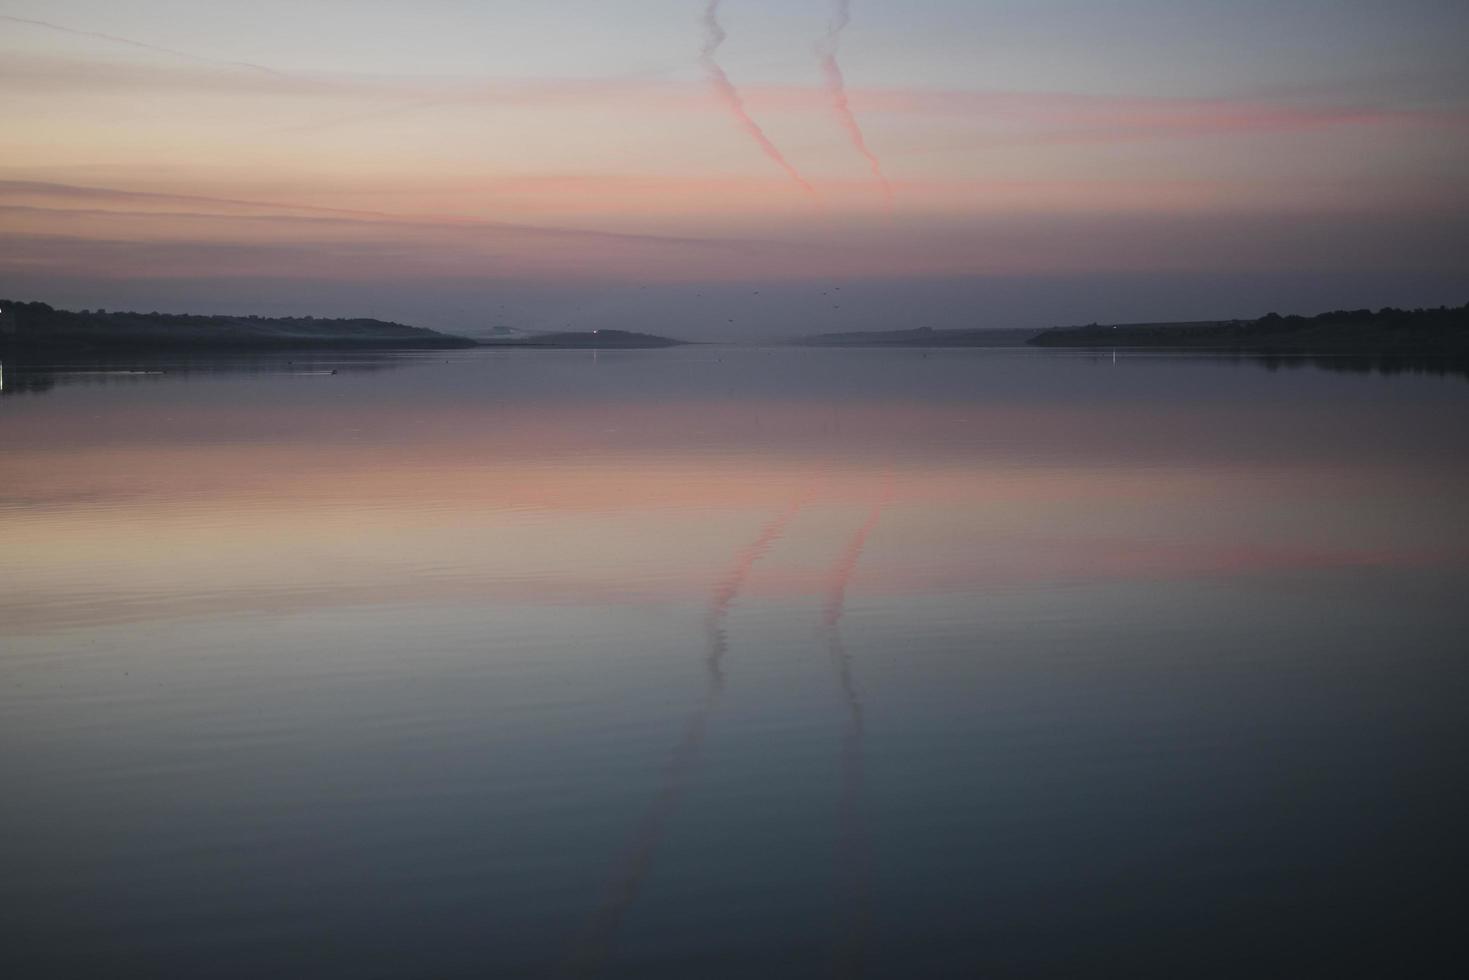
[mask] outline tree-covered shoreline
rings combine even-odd
[[[0,350],[64,352],[299,349],[320,348],[381,349],[442,349],[475,347],[476,341],[419,327],[367,318],[267,317],[252,315],[216,315],[60,310],[41,302],[22,302],[0,299]]]
[[[1050,347],[1192,349],[1288,353],[1393,354],[1469,356],[1469,305],[1408,310],[1386,307],[1379,310],[1337,310],[1311,316],[1269,314],[1254,320],[1207,321],[1192,323],[1143,323],[1052,328],[1040,333],[1028,342],[1033,346]]]

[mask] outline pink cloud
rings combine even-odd
[[[305,132],[364,125],[437,107],[466,106],[543,107],[611,106],[617,112],[707,112],[724,97],[707,86],[644,74],[578,78],[408,78],[350,75],[276,75],[190,65],[129,64],[17,55],[0,64],[0,78],[17,93],[153,91],[365,103],[357,111],[286,129]],[[875,115],[948,117],[1021,129],[1022,134],[1004,133],[1004,141],[1055,142],[1121,141],[1249,132],[1293,132],[1345,126],[1398,125],[1458,128],[1469,124],[1469,110],[1459,107],[1432,110],[1365,104],[1345,96],[1329,102],[1329,95],[1314,92],[1312,100],[1178,97],[1042,92],[870,87],[844,90],[852,112]],[[831,93],[824,85],[778,86],[741,85],[740,96],[753,112],[830,113]]]

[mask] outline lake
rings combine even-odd
[[[1367,967],[1404,976],[1457,945],[1469,788],[1469,381],[1457,374],[1384,373],[1198,357],[1022,350],[824,350],[689,347],[652,352],[476,351],[389,356],[327,355],[5,367],[0,436],[0,972],[12,977],[772,977],[1293,976]]]

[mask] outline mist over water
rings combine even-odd
[[[487,351],[5,367],[0,413],[0,921],[0,971],[13,976],[632,977],[1307,975],[1346,967],[1416,972],[1445,950],[1466,818],[1464,589],[1469,579],[1469,384],[1459,375],[1278,369],[1247,361],[1013,350],[887,351],[691,348],[644,352]]]

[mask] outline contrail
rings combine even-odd
[[[837,59],[841,35],[850,22],[850,0],[835,0],[834,12],[825,37],[817,46],[817,53],[833,111],[856,151],[866,160],[889,205],[893,202],[893,190],[882,169],[880,161],[868,146],[860,126],[850,108],[844,77]]]
[[[661,787],[639,825],[610,882],[600,907],[562,966],[562,975],[593,976],[601,970],[610,956],[623,919],[636,900],[690,780],[696,770],[710,719],[724,691],[723,661],[728,648],[723,625],[732,604],[739,595],[754,565],[768,552],[806,502],[803,495],[762,527],[756,537],[737,553],[727,573],[716,582],[709,599],[704,620],[706,685],[703,699],[690,718],[670,758]]]
[[[738,91],[716,60],[715,53],[727,37],[717,17],[721,0],[708,0],[703,18],[706,34],[700,60],[716,93],[736,122],[756,143],[769,158],[785,171],[788,176],[813,198],[817,196],[813,187],[789,162],[748,113]]]
[[[890,481],[881,498],[874,504],[863,524],[858,528],[832,569],[822,619],[828,648],[848,717],[842,740],[842,757],[838,854],[840,911],[837,942],[833,952],[832,974],[839,977],[858,977],[862,974],[867,937],[872,923],[871,844],[863,804],[865,792],[865,720],[860,694],[840,629],[849,584],[871,535],[893,495]]]
[[[75,29],[46,21],[0,14],[0,20],[34,26],[70,35],[103,40],[113,43],[166,54],[196,62],[242,68],[264,73],[277,77],[291,77],[284,73],[255,63],[209,58],[178,50],[105,33]]]

